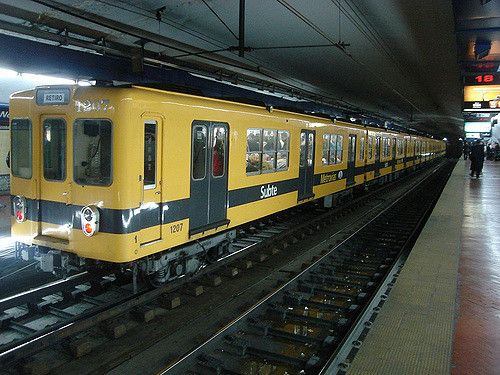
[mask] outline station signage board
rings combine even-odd
[[[489,85],[500,84],[500,73],[477,73],[479,74],[464,76],[464,81],[465,85]]]
[[[482,112],[480,111],[491,112],[500,112],[500,85],[473,85],[469,86],[464,86],[464,111],[475,111]]]

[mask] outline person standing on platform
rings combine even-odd
[[[463,150],[463,154],[464,160],[468,160],[467,159],[469,155],[469,145],[467,141],[464,141]]]
[[[481,140],[477,140],[475,144],[471,148],[470,154],[471,166],[471,171],[470,175],[472,178],[475,174],[478,179],[482,171],[484,160],[485,154],[484,149],[484,145]]]

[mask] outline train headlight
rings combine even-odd
[[[81,220],[82,230],[85,235],[91,237],[99,231],[99,225],[100,215],[99,211],[97,207],[92,205],[82,207],[81,214]]]
[[[25,221],[26,221],[26,201],[25,197],[21,196],[18,195],[13,198],[13,205],[14,213],[16,220],[17,223],[21,223]]]

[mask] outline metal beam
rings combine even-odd
[[[244,57],[245,47],[245,0],[240,0],[239,7],[239,36],[238,41],[239,39],[239,55],[240,57]]]

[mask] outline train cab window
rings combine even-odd
[[[364,136],[360,138],[360,142],[359,157],[360,160],[364,160],[365,156],[365,140]]]
[[[373,136],[369,136],[368,139],[368,154],[367,159],[372,159],[373,157]]]
[[[112,181],[111,170],[112,172],[111,162],[112,132],[111,121],[102,119],[78,119],[74,122],[73,155],[73,165],[74,181],[79,184],[86,185],[109,186]]]
[[[213,177],[220,177],[224,175],[225,165],[226,151],[225,153],[226,145],[226,131],[225,127],[219,126],[215,126],[213,129],[213,137],[212,168],[212,173]]]
[[[144,123],[144,173],[143,175],[144,189],[152,189],[156,187],[156,151],[157,135],[156,133],[157,125],[156,121],[149,121]]]
[[[43,167],[44,179],[49,180],[62,181],[66,179],[66,123],[63,119],[57,118],[43,120]]]
[[[28,179],[32,178],[32,128],[31,121],[27,119],[11,119],[11,158],[10,163],[13,176]]]
[[[195,180],[200,180],[205,178],[206,174],[207,145],[207,127],[204,125],[194,126],[193,132],[192,159],[192,178]]]

